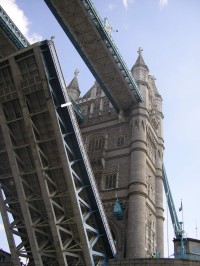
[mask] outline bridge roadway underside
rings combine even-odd
[[[72,106],[61,108],[61,105],[68,101],[68,97],[65,93],[66,87],[62,78],[53,43],[49,41],[45,41],[13,54],[4,60],[0,58],[0,207],[14,266],[20,266],[19,257],[26,257],[29,261],[29,265],[37,266],[48,265],[56,266],[73,265],[95,265],[106,262],[107,258],[112,258],[115,252],[114,245],[96,187],[83,145]]]
[[[117,112],[121,110],[127,110],[132,104],[142,101],[142,97],[132,76],[113,41],[111,37],[105,28],[96,10],[90,1],[82,0],[75,1],[73,0],[62,1],[64,0],[44,0],[47,4],[65,32],[83,59],[113,105]]]

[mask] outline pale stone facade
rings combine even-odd
[[[139,48],[139,55],[137,60],[131,71],[133,76],[138,84],[144,100],[142,103],[133,105],[131,109],[124,113],[117,114],[109,101],[97,83],[81,98],[77,98],[80,94],[77,78],[77,73],[68,87],[68,92],[72,98],[79,105],[85,118],[80,125],[86,149],[87,149],[106,212],[109,220],[112,232],[116,242],[119,258],[143,258],[148,257],[156,251],[163,257],[163,196],[162,173],[163,144],[162,123],[163,116],[162,111],[162,99],[157,90],[154,77],[150,76],[148,68],[145,64]],[[123,219],[116,218],[113,209],[117,198],[123,209]],[[74,88],[78,88],[76,93]]]

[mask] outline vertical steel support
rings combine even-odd
[[[22,181],[17,164],[15,154],[13,151],[13,146],[10,139],[10,136],[6,121],[5,120],[2,107],[0,105],[0,121],[1,125],[5,125],[2,127],[2,131],[5,142],[6,148],[8,155],[13,175],[14,182],[13,185],[16,189],[21,209],[23,213],[23,219],[26,227],[26,231],[28,235],[29,243],[30,243],[33,257],[34,258],[35,266],[40,266],[41,264],[41,259],[37,250],[37,245],[35,245],[35,238],[29,213],[26,199],[23,188]],[[11,237],[11,235],[15,232],[12,232],[12,228],[8,223],[9,219],[8,218],[8,214],[4,213],[3,221],[5,221],[6,227],[5,226],[7,236]],[[9,243],[11,248],[11,253],[14,257],[16,253],[16,249],[12,246],[14,246],[14,243]],[[11,213],[12,216],[13,214],[13,220],[15,215],[15,214]],[[20,253],[16,255],[20,256]],[[1,201],[3,200],[1,197]],[[4,207],[4,211],[5,213],[5,209]],[[12,239],[14,240],[13,236]],[[18,264],[15,265],[18,266]]]
[[[3,195],[3,191],[1,187],[0,188],[0,209],[2,217],[5,230],[7,238],[7,239],[11,253],[11,257],[13,264],[13,266],[21,266],[21,265],[18,254],[15,242],[13,235],[11,231],[11,226],[9,221],[8,212],[7,214],[6,204]]]

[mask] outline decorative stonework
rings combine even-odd
[[[155,203],[155,188],[153,182],[154,184],[152,177],[149,175],[148,174],[146,178],[147,192],[149,199]]]
[[[149,156],[153,163],[155,163],[156,151],[156,147],[157,147],[155,138],[154,137],[151,131],[149,130],[147,134],[147,152]]]
[[[160,121],[159,117],[157,117],[159,116],[155,114],[155,118],[154,116],[151,120],[151,123],[154,129],[157,131],[159,127]]]
[[[157,99],[158,101],[157,96],[159,95],[155,84],[155,77],[149,75],[149,93],[148,91],[149,97],[149,111],[150,121],[152,126],[156,132],[158,132],[157,131],[159,127],[160,121],[158,108]]]
[[[155,222],[155,218],[151,211],[147,208],[146,210],[145,217],[145,222],[146,226],[145,231],[145,243],[146,249],[148,254],[151,255],[156,251],[156,233]]]
[[[148,154],[150,158],[153,162],[154,164],[155,162],[155,150],[152,144],[152,143],[148,137],[147,140],[147,148]]]
[[[103,110],[108,110],[110,108],[109,105],[110,104],[109,100],[105,97],[103,100]]]
[[[126,256],[149,257],[157,248],[163,253],[162,240],[163,237],[162,226],[163,221],[157,218],[157,193],[162,193],[162,191],[157,191],[157,168],[158,163],[162,162],[162,147],[163,149],[161,124],[162,118],[162,100],[158,96],[154,77],[148,76],[148,70],[145,66],[140,53],[140,64],[134,65],[132,72],[133,76],[138,78],[137,82],[145,101],[139,105],[132,105],[133,109],[125,112],[116,113],[102,90],[101,94],[96,84],[82,99],[82,105],[91,104],[90,113],[90,119],[85,119],[80,125],[87,137],[87,149],[92,135],[101,134],[105,136],[105,144],[103,154],[100,150],[95,150],[88,151],[96,177],[101,171],[101,195],[108,218],[115,237],[119,258]],[[140,192],[142,197],[138,194],[131,194],[129,198],[129,193],[132,180],[138,182],[138,175],[141,176],[143,186]],[[123,216],[123,220],[116,220],[113,212],[113,208],[116,198],[118,198],[124,211]],[[147,211],[146,222],[144,219],[144,212]],[[103,170],[99,159],[104,163]],[[113,231],[116,224],[118,230]],[[137,246],[139,241],[142,249]],[[136,211],[136,215],[131,211]],[[137,205],[141,203],[141,207]]]

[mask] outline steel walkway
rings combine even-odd
[[[138,102],[142,102],[142,97],[136,83],[133,78],[118,50],[110,34],[106,29],[94,6],[90,0],[44,0],[77,50],[94,76],[109,99],[116,111],[125,110],[129,109],[132,104]]]

